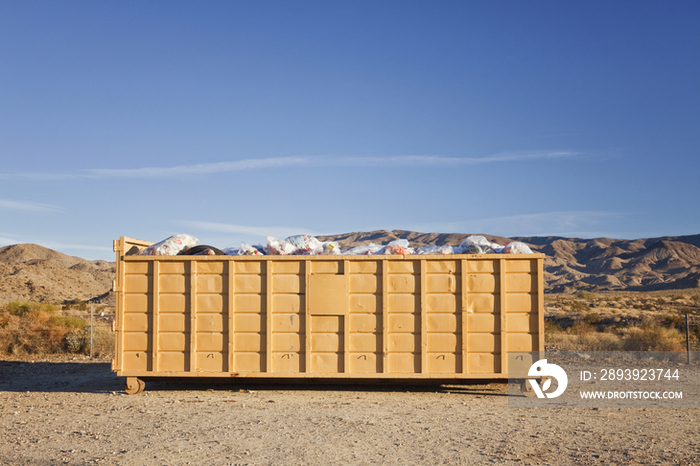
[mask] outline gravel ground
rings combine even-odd
[[[699,409],[509,409],[506,384],[457,386],[313,385],[254,384],[237,381],[236,385],[148,382],[144,394],[129,396],[123,392],[124,380],[111,373],[109,363],[74,360],[48,362],[0,361],[0,464],[17,465],[89,464],[126,465],[184,465],[188,464],[257,465],[397,464],[406,465],[471,464],[700,464]]]

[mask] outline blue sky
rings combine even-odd
[[[378,1],[336,2],[203,2],[9,1],[0,4],[0,244],[35,243],[87,259],[113,259],[112,240],[125,236],[157,241],[176,233],[188,233],[221,248],[299,233],[326,234],[387,229],[522,236],[608,237],[629,239],[700,233],[700,137],[700,2],[526,2],[520,1],[444,2]]]

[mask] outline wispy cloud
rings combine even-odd
[[[31,211],[38,212],[53,212],[61,210],[56,206],[48,204],[29,202],[18,201],[6,199],[0,199],[0,209],[17,210]]]
[[[188,165],[160,168],[153,167],[129,169],[92,169],[81,172],[83,177],[88,178],[166,178],[187,175],[203,175],[215,173],[262,169],[270,169],[297,166],[311,165],[314,157],[287,157],[281,158],[247,159],[242,160],[204,164]]]
[[[248,159],[213,163],[164,167],[152,167],[105,169],[97,168],[65,173],[38,173],[0,174],[0,179],[18,178],[36,180],[103,179],[141,179],[168,178],[253,170],[267,170],[294,167],[376,167],[391,166],[414,167],[437,167],[475,165],[496,163],[529,161],[539,159],[559,159],[577,157],[579,153],[567,151],[535,151],[531,152],[515,152],[498,154],[484,157],[449,157],[433,155],[414,155],[379,157],[355,157],[309,156]]]
[[[282,238],[296,234],[301,234],[316,235],[316,233],[304,228],[288,227],[256,227],[208,222],[192,221],[183,221],[183,225],[197,230],[218,232],[259,238],[261,237],[272,236]]]
[[[615,236],[611,232],[616,222],[630,215],[626,213],[597,211],[561,211],[509,216],[463,221],[415,225],[410,227],[420,231],[458,232],[467,233],[481,233],[505,236],[543,236],[588,237]]]

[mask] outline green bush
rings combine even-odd
[[[8,304],[6,309],[10,314],[18,316],[22,316],[32,311],[39,311],[47,313],[54,313],[57,309],[55,305],[44,303],[29,302],[13,301]]]
[[[63,326],[69,328],[81,330],[81,329],[85,329],[88,325],[88,323],[82,319],[78,317],[57,315],[52,315],[49,320],[50,324],[56,326]]]

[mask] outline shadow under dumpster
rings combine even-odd
[[[0,361],[0,391],[17,392],[74,392],[95,393],[110,392],[122,390],[124,386],[124,379],[115,375],[111,370],[111,364],[107,362],[40,362]]]
[[[147,392],[190,391],[296,391],[381,392],[424,392],[454,394],[483,397],[488,396],[502,397],[507,396],[507,385],[502,381],[485,381],[462,384],[453,380],[448,381],[404,382],[397,380],[380,380],[296,379],[272,379],[180,378],[159,378],[144,378]],[[123,392],[126,377],[118,377],[111,369],[111,364],[107,362],[44,362],[0,361],[0,392],[26,392],[35,393],[48,392],[100,393]]]

